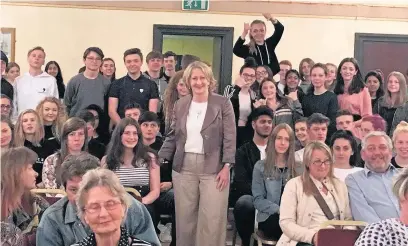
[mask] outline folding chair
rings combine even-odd
[[[31,192],[32,192],[43,197],[50,205],[54,204],[56,202],[61,199],[61,198],[66,196],[66,192],[64,190],[58,189],[32,189]],[[51,195],[56,195],[54,196],[49,196]]]
[[[363,228],[369,224],[361,221],[348,221],[334,220],[330,220],[322,223],[321,228],[317,234],[317,242],[316,246],[328,246],[326,245],[335,246],[354,246],[354,244],[357,239],[362,231],[362,227]],[[353,226],[357,228],[353,230],[343,229],[333,228],[335,229],[327,228],[329,226]]]
[[[257,241],[258,246],[267,245],[277,245],[277,241],[274,239],[266,238],[262,231],[258,230],[258,223],[256,219],[258,211],[256,209],[255,214],[255,230],[253,234],[251,235],[250,244],[248,245],[252,246],[254,245],[254,241]]]

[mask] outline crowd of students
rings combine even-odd
[[[48,62],[43,72],[46,54],[43,48],[35,47],[28,52],[29,71],[21,76],[18,64],[10,62],[2,51],[1,120],[1,182],[2,200],[1,221],[2,245],[17,245],[36,237],[36,245],[160,245],[160,241],[182,246],[201,245],[225,245],[228,207],[234,208],[235,224],[244,246],[249,244],[255,221],[265,237],[278,241],[278,245],[312,245],[317,243],[320,224],[331,219],[364,221],[370,224],[357,241],[355,245],[408,245],[408,102],[407,81],[402,73],[394,71],[385,78],[380,70],[371,71],[364,77],[355,58],[343,58],[338,67],[332,63],[316,63],[310,58],[302,59],[298,72],[288,60],[278,61],[275,50],[284,32],[284,26],[270,14],[263,15],[276,29],[271,37],[265,38],[267,24],[259,19],[244,25],[244,31],[235,44],[232,52],[245,60],[234,84],[226,87],[222,96],[216,93],[217,84],[210,66],[191,55],[184,55],[180,71],[176,71],[176,54],[170,51],[163,54],[154,50],[146,56],[148,70],[142,74],[143,54],[139,48],[125,50],[123,59],[128,74],[117,79],[115,60],[106,57],[99,47],[89,47],[83,54],[84,67],[64,85],[60,64],[54,61]],[[30,191],[35,188],[64,189],[67,195],[50,206],[44,198]],[[140,197],[130,196],[123,187],[136,189]],[[273,78],[274,74],[280,76],[277,83]],[[382,240],[374,240],[378,232]],[[251,41],[244,45],[247,35]]]

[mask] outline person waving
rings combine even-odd
[[[278,20],[268,13],[264,13],[263,16],[274,25],[275,30],[272,36],[271,36],[265,40],[266,30],[266,25],[264,21],[258,20],[254,20],[251,24],[245,23],[243,32],[236,42],[233,48],[233,52],[235,55],[244,59],[248,57],[254,57],[258,64],[259,65],[268,65],[271,69],[275,76],[280,70],[278,60],[275,51],[275,49],[279,42],[282,36],[284,31],[284,27]],[[250,43],[244,45],[245,39],[249,32]]]

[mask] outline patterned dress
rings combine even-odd
[[[1,221],[0,226],[1,224],[1,245],[4,246],[23,246],[23,237],[20,229],[13,224],[11,223]]]
[[[366,227],[357,240],[354,246],[384,246],[388,245],[393,246],[408,246],[408,226],[402,223],[399,219],[395,218],[391,218],[375,223],[373,223]]]

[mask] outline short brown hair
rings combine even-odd
[[[41,46],[37,46],[29,50],[27,56],[31,56],[29,55],[34,51],[38,50],[43,52],[45,57],[45,52],[43,48]]]
[[[288,60],[283,60],[279,62],[279,65],[287,65],[291,68],[289,69],[292,69],[292,63]]]
[[[159,59],[163,60],[163,56],[162,53],[154,50],[150,52],[149,52],[146,57],[146,62],[148,62],[153,59]]]

